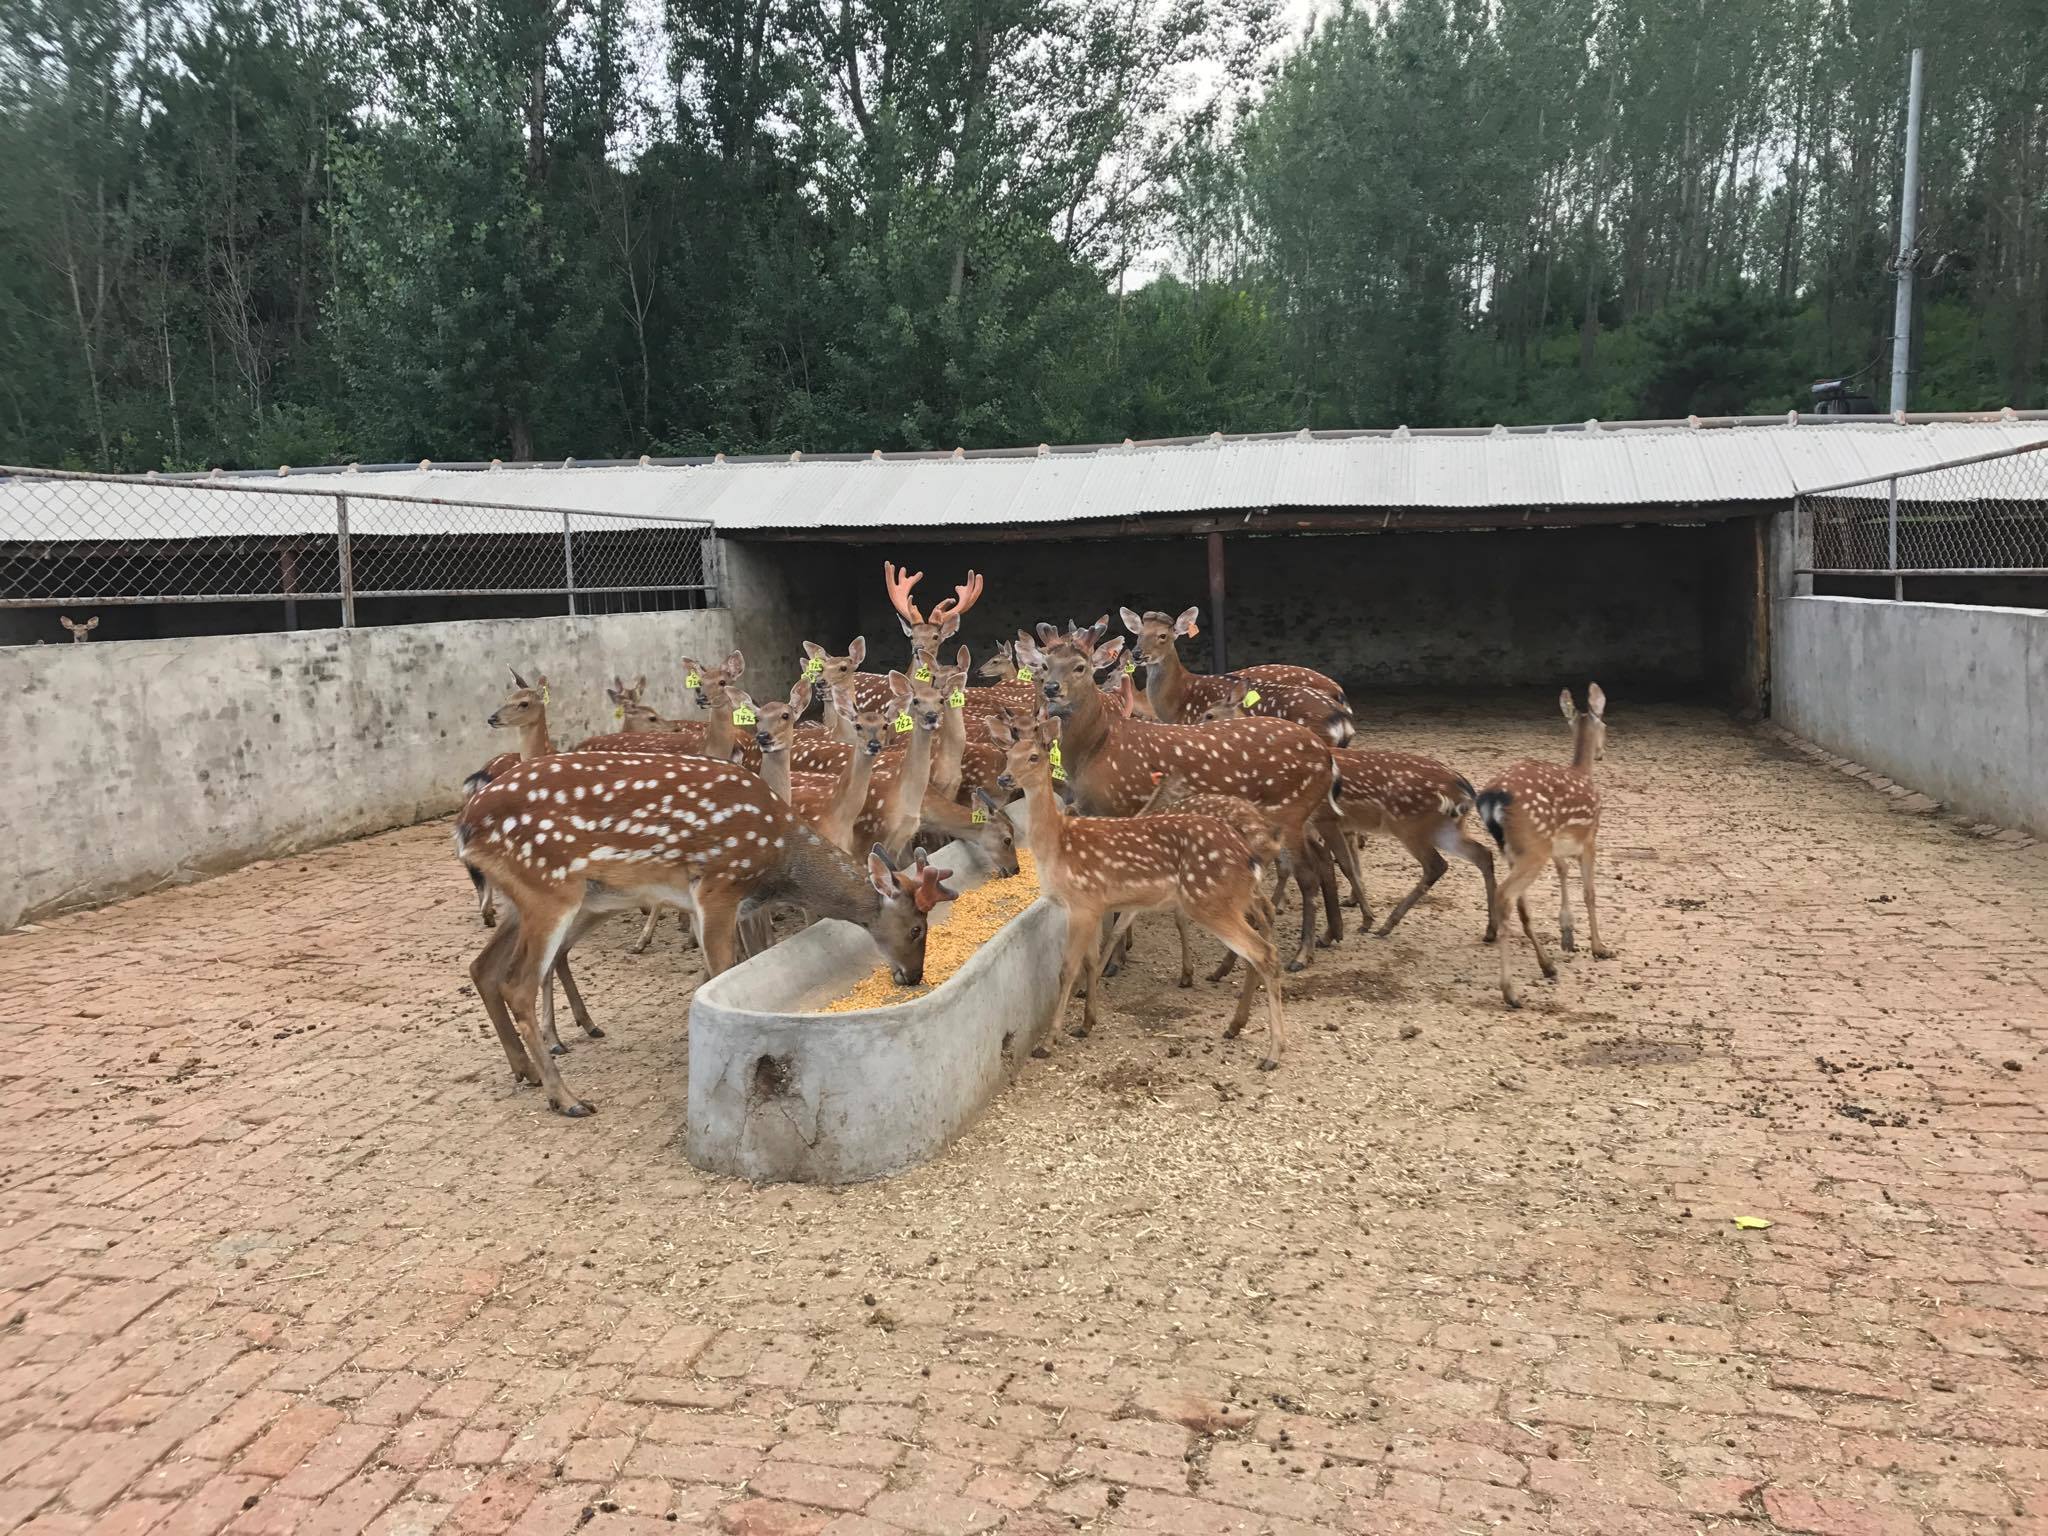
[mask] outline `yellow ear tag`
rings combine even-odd
[[[614,709],[614,719],[622,722],[624,717],[624,711],[622,706]]]
[[[975,825],[982,825],[987,823],[988,817],[986,810],[978,803],[971,809],[971,823]]]
[[[824,670],[823,660],[816,657],[811,657],[806,661],[801,674],[801,680],[814,683],[821,678]]]
[[[896,732],[905,733],[912,731],[915,723],[910,713],[906,710],[900,712],[893,720],[893,725]]]
[[[739,707],[734,710],[731,717],[733,725],[748,726],[756,725],[758,718],[756,713],[753,709],[746,707]]]
[[[929,682],[933,680],[933,674],[929,665],[920,663],[915,669],[913,673],[915,680],[923,682]]]
[[[962,688],[955,688],[949,692],[946,700],[948,707],[955,709],[964,708],[966,694]]]
[[[1260,693],[1255,688],[1246,692],[1242,700],[1242,705],[1247,708],[1256,705],[1261,699]]]
[[[1124,675],[1129,676],[1134,674],[1137,668],[1137,662],[1133,659],[1127,659],[1123,665],[1123,671]]]
[[[1028,682],[1033,680],[1034,674],[1032,668],[1020,666],[1016,672],[1014,680],[1018,682]]]
[[[1064,782],[1066,778],[1061,751],[1060,744],[1056,741],[1049,747],[1048,758],[1051,768],[1051,778],[1057,782]]]
[[[696,689],[701,685],[701,675],[693,671],[685,674],[684,683],[687,688]]]

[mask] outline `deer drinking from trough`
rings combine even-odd
[[[568,1116],[588,1114],[591,1107],[570,1093],[541,1037],[534,1010],[539,981],[584,930],[609,913],[669,904],[691,911],[713,976],[735,964],[740,916],[772,902],[788,902],[820,918],[841,918],[865,927],[901,985],[921,980],[929,911],[955,894],[941,884],[949,873],[921,863],[900,870],[877,848],[861,863],[833,846],[743,769],[670,754],[595,752],[557,755],[522,765],[478,791],[460,813],[453,838],[457,857],[515,907],[519,919],[496,930],[469,970],[516,1077],[544,1085],[550,1105]]]
[[[1587,711],[1576,711],[1569,688],[1560,693],[1560,708],[1575,733],[1573,753],[1569,765],[1527,760],[1509,765],[1476,797],[1477,816],[1506,854],[1508,869],[1495,888],[1492,925],[1500,930],[1500,984],[1508,1007],[1521,1006],[1509,974],[1507,916],[1511,901],[1546,978],[1556,979],[1556,968],[1532,925],[1524,893],[1548,861],[1555,869],[1560,887],[1560,944],[1567,951],[1575,949],[1568,883],[1567,860],[1578,858],[1592,950],[1596,959],[1612,958],[1599,936],[1594,883],[1595,850],[1601,803],[1592,768],[1604,756],[1606,696],[1597,683],[1587,689]]]

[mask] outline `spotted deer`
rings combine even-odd
[[[1260,682],[1240,674],[1227,674],[1220,677],[1199,679],[1204,684],[1221,685],[1202,689],[1207,699],[1191,716],[1199,722],[1255,716],[1290,719],[1319,731],[1337,747],[1345,747],[1355,736],[1354,718],[1349,706],[1316,689],[1288,683]]]
[[[940,600],[928,613],[921,613],[911,598],[912,589],[923,579],[923,573],[910,573],[884,561],[885,588],[910,646],[909,675],[923,681],[931,681],[940,645],[958,632],[961,618],[977,604],[983,592],[984,579],[970,568],[966,581],[957,586],[953,597]]]
[[[1179,779],[1162,776],[1159,785],[1138,816],[1172,813],[1212,815],[1231,824],[1264,867],[1273,867],[1280,853],[1280,843],[1269,818],[1258,807],[1238,796],[1194,793]],[[1177,908],[1173,913],[1180,943],[1181,968],[1177,984],[1183,988],[1193,987],[1193,974],[1190,926],[1186,914]],[[1106,977],[1117,975],[1131,944],[1131,924],[1121,920],[1101,973]],[[1258,889],[1259,910],[1254,919],[1263,930],[1270,933],[1275,915],[1262,883]],[[1224,979],[1237,958],[1232,954],[1208,978],[1212,983]]]
[[[744,655],[735,650],[714,673],[698,673],[697,695],[709,702],[710,715],[705,721],[670,721],[663,730],[627,729],[585,738],[575,746],[577,751],[654,751],[699,756],[721,763],[742,762],[751,770],[758,770],[761,761],[749,712],[736,711],[727,696],[745,670]]]
[[[1490,850],[1464,831],[1464,816],[1475,808],[1476,794],[1468,779],[1428,756],[1400,751],[1339,749],[1335,754],[1341,781],[1337,807],[1345,830],[1362,838],[1379,833],[1395,837],[1423,869],[1416,886],[1394,906],[1376,932],[1385,938],[1448,869],[1445,854],[1477,867],[1485,884],[1487,919],[1483,942],[1492,943],[1496,939],[1494,861]],[[1362,920],[1369,928],[1374,920],[1361,888],[1358,894]]]
[[[1106,915],[1175,908],[1246,960],[1248,969],[1226,1037],[1235,1038],[1248,1020],[1254,987],[1263,982],[1267,1000],[1267,1035],[1260,1070],[1276,1069],[1285,1046],[1279,960],[1271,935],[1256,926],[1262,863],[1231,824],[1214,816],[1173,813],[1139,817],[1065,816],[1053,796],[1054,751],[1062,737],[1062,722],[1043,715],[1022,730],[1005,721],[990,722],[991,735],[1006,749],[1006,773],[1023,792],[1029,811],[1029,841],[1042,891],[1066,911],[1066,939],[1058,998],[1050,1021],[1060,1023],[1085,969],[1088,983],[1079,1034],[1092,1030],[1101,989],[1102,927]]]
[[[1290,720],[1248,719],[1197,725],[1171,725],[1125,718],[1111,707],[1096,683],[1086,635],[1042,650],[1032,641],[1020,639],[1016,655],[1038,673],[1050,711],[1062,720],[1061,768],[1078,810],[1087,815],[1133,816],[1154,792],[1154,773],[1181,777],[1193,791],[1240,795],[1270,814],[1283,847],[1282,865],[1300,887],[1304,909],[1302,937],[1288,970],[1304,969],[1317,940],[1312,890],[1323,872],[1321,844],[1340,844],[1333,798],[1337,774],[1328,742]],[[1327,943],[1334,943],[1342,933],[1333,880],[1326,890]],[[1319,842],[1310,831],[1319,821],[1331,829]]]
[[[929,911],[955,894],[941,884],[950,872],[922,864],[900,870],[877,848],[862,866],[771,796],[757,777],[733,767],[669,754],[563,753],[522,765],[478,791],[458,817],[453,838],[457,857],[515,907],[519,919],[498,929],[470,965],[470,974],[516,1077],[544,1086],[550,1106],[571,1117],[590,1113],[591,1106],[570,1093],[541,1037],[534,1010],[539,981],[587,928],[608,914],[664,903],[691,911],[713,976],[735,964],[740,915],[778,901],[865,927],[900,984],[921,980]]]
[[[553,752],[547,717],[548,685],[546,674],[539,674],[531,685],[515,669],[510,669],[514,687],[486,719],[489,728],[515,730],[519,735],[519,747],[514,751],[496,754],[463,781],[464,799],[520,763]],[[495,927],[496,909],[495,897],[487,885],[478,888],[479,914],[484,927]]]
[[[822,702],[821,713],[826,731],[836,740],[849,743],[853,740],[850,724],[860,707],[860,693],[856,682],[865,653],[865,636],[856,636],[845,654],[834,655],[813,641],[801,642],[805,655],[801,677],[812,684]],[[868,707],[880,709],[888,702],[885,689],[882,697],[870,697]]]
[[[612,707],[616,733],[678,733],[691,722],[684,719],[664,717],[644,700],[648,680],[643,673],[630,686],[617,676],[605,691]]]
[[[1177,650],[1178,639],[1199,636],[1198,607],[1190,607],[1176,617],[1152,610],[1141,615],[1128,607],[1119,610],[1122,621],[1134,640],[1138,660],[1146,667],[1146,692],[1157,718],[1167,721],[1195,720],[1221,689],[1222,677],[1188,672]],[[1341,684],[1314,669],[1284,664],[1259,664],[1237,669],[1223,676],[1241,677],[1260,690],[1270,684],[1323,692],[1341,708],[1346,722],[1351,717]],[[1326,718],[1303,721],[1318,729],[1327,729]],[[1349,741],[1349,730],[1336,745]]]
[[[1499,953],[1501,991],[1509,1008],[1521,1005],[1509,974],[1506,924],[1511,900],[1545,978],[1556,979],[1556,968],[1532,925],[1524,893],[1548,861],[1557,873],[1560,897],[1560,945],[1567,951],[1575,949],[1566,861],[1578,858],[1592,950],[1596,960],[1613,957],[1599,938],[1594,882],[1595,850],[1601,804],[1592,768],[1605,755],[1604,691],[1595,683],[1587,689],[1587,712],[1576,711],[1569,688],[1560,692],[1560,709],[1574,731],[1574,753],[1568,765],[1526,760],[1509,765],[1475,799],[1479,819],[1505,853],[1508,867],[1494,891],[1493,926],[1502,931]]]
[[[100,620],[98,615],[89,618],[81,624],[72,620],[67,616],[60,616],[60,624],[70,635],[72,643],[86,643],[91,637],[91,633],[98,627]]]

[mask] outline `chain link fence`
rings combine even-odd
[[[1798,524],[1810,558],[1801,575],[1890,577],[1894,596],[1903,596],[1905,579],[1915,577],[2048,577],[2048,441],[1912,471],[1816,489],[1797,497]]]
[[[92,610],[145,605],[276,605],[275,622],[237,627],[300,628],[302,621],[343,626],[538,613],[601,613],[715,606],[716,541],[709,523],[647,515],[522,507],[484,501],[432,499],[268,485],[252,481],[116,477],[0,467],[0,609]]]

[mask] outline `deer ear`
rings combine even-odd
[[[745,690],[729,686],[725,691],[726,704],[733,710],[750,709],[754,708],[754,701]]]
[[[1173,630],[1176,635],[1186,636],[1196,632],[1199,610],[1199,606],[1191,606],[1180,614],[1173,622]]]
[[[1569,688],[1561,691],[1559,700],[1561,712],[1568,723],[1575,719],[1577,712]]]
[[[1002,809],[1000,803],[981,786],[975,786],[972,791],[972,797],[983,806],[986,811],[993,815]]]
[[[896,897],[899,893],[895,875],[895,871],[882,847],[878,844],[872,847],[866,862],[868,876],[874,889],[886,899]]]
[[[1589,684],[1587,696],[1589,710],[1596,719],[1604,719],[1604,710],[1606,699],[1604,692],[1598,684]]]
[[[807,681],[799,679],[792,687],[789,697],[789,708],[794,716],[801,716],[809,707],[813,694],[812,685]]]
[[[958,618],[950,617],[943,622],[939,637],[941,641],[949,639],[958,632],[960,626]]]
[[[527,682],[518,672],[515,668],[508,668],[514,681],[516,688],[525,689],[530,686]]]
[[[736,678],[744,673],[745,661],[743,654],[740,650],[735,649],[726,658],[720,669],[732,677]]]
[[[856,668],[861,664],[865,655],[865,643],[864,636],[856,636],[849,649],[849,659]]]
[[[806,640],[800,643],[806,658],[822,658],[826,654],[823,647],[811,641]]]
[[[1119,616],[1127,631],[1134,636],[1141,633],[1143,625],[1141,617],[1128,607],[1122,607],[1119,611]]]
[[[899,622],[903,633],[907,638],[913,634],[913,630],[909,620],[899,615]]]
[[[623,689],[617,686],[608,686],[605,690],[608,700],[616,705],[622,703]]]
[[[958,670],[966,674],[971,668],[972,660],[969,648],[963,644],[957,649],[955,661]]]
[[[647,683],[647,678],[645,674],[641,674],[636,676],[634,687],[634,692],[638,693],[645,690]]]
[[[86,621],[83,628],[89,632],[95,629],[100,621],[99,616],[95,615]]]
[[[893,696],[900,700],[908,697],[911,691],[910,682],[906,675],[899,671],[892,670],[888,675],[888,682],[890,690]]]

